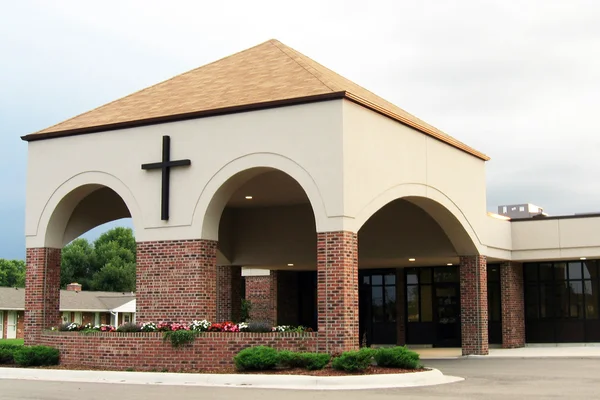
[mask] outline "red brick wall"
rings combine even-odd
[[[270,275],[266,276],[245,276],[246,286],[246,291],[245,295],[247,300],[251,303],[250,316],[250,320],[257,321],[265,321],[273,325],[277,325],[277,271],[270,271]]]
[[[39,336],[42,330],[59,324],[61,320],[59,311],[60,289],[60,264],[61,250],[52,248],[28,248],[26,254],[26,279],[24,335],[26,344],[34,344]]]
[[[333,353],[359,349],[358,302],[358,257],[357,234],[351,232],[339,231],[318,233],[317,241],[318,321],[319,338],[321,342],[319,346],[322,350]]]
[[[511,348],[524,347],[525,343],[525,331],[524,298],[523,269],[522,263],[508,262],[500,266],[501,292],[502,322],[502,348]]]
[[[233,365],[232,358],[242,349],[253,346],[263,345],[285,350],[317,352],[317,334],[313,333],[298,334],[292,333],[205,333],[197,337],[193,343],[179,348],[173,348],[170,342],[163,340],[162,333],[138,333],[134,334],[110,333],[81,334],[72,332],[49,332],[41,334],[41,343],[60,349],[61,364],[67,366],[80,366],[119,370],[133,368],[138,371],[162,371],[166,369],[171,372],[188,371],[208,371]]]
[[[217,322],[230,321],[238,322],[240,318],[241,308],[241,267],[237,266],[219,266],[217,269]]]
[[[489,351],[488,334],[487,282],[486,256],[461,256],[459,269],[460,277],[461,317],[462,349],[463,355],[487,355]]]
[[[194,319],[206,319],[210,321],[216,321],[216,306],[217,300],[216,281],[217,277],[216,266],[216,255],[217,241],[200,240],[185,240],[142,242],[137,243],[137,276],[136,286],[137,320],[141,322],[152,321],[190,321]]]

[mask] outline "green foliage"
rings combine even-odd
[[[14,361],[14,352],[23,347],[22,345],[0,343],[0,364],[12,364]]]
[[[240,322],[247,322],[249,319],[250,312],[252,308],[252,305],[250,301],[245,299],[242,299],[241,303]]]
[[[332,367],[337,370],[342,370],[348,372],[357,372],[366,370],[371,365],[374,354],[373,350],[369,348],[363,348],[357,351],[350,351],[342,353],[339,357],[334,358],[332,362]]]
[[[415,352],[403,346],[397,346],[399,347],[387,348],[381,348],[375,351],[374,356],[377,365],[383,367],[410,369],[417,369],[421,367],[418,353]]]
[[[11,287],[25,287],[25,261],[21,260],[12,260],[0,259],[0,286]]]
[[[331,358],[330,354],[318,353],[309,353],[295,352],[287,350],[283,350],[278,352],[279,365],[288,368],[304,368],[310,370],[319,370],[324,368],[329,362]]]
[[[57,365],[59,362],[59,353],[58,349],[46,346],[24,346],[19,349],[14,351],[14,360],[17,365],[25,367],[32,366],[38,366]]]
[[[126,323],[122,325],[117,328],[117,332],[141,332],[142,330],[141,326],[133,322],[129,322],[131,323]]]
[[[255,332],[260,333],[271,332],[272,330],[272,326],[268,322],[260,321],[252,321],[248,323],[248,329],[247,327],[248,332]]]
[[[270,370],[275,368],[279,361],[278,353],[275,349],[265,346],[259,346],[247,348],[239,352],[234,358],[235,367],[239,370]]]
[[[187,330],[178,330],[176,331],[168,331],[164,332],[163,336],[163,340],[170,340],[173,347],[180,347],[187,344],[193,343],[197,335],[195,331]]]
[[[121,291],[135,291],[136,267],[136,242],[131,229],[118,227],[103,233],[93,244],[82,238],[77,239],[63,248],[61,255],[61,283],[63,287],[72,282],[79,282],[84,290]]]

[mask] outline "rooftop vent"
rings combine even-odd
[[[498,207],[498,214],[506,216],[512,219],[518,219],[535,218],[544,217],[548,216],[541,207],[531,204],[528,203],[524,204],[502,205]]]

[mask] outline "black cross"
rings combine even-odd
[[[141,168],[144,170],[158,169],[162,169],[162,189],[161,193],[162,197],[161,206],[161,219],[165,221],[169,219],[169,204],[170,170],[171,167],[187,166],[191,165],[191,161],[188,159],[172,161],[170,159],[170,136],[163,136],[162,151],[162,161],[156,163],[142,164]]]

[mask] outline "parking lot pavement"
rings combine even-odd
[[[370,400],[399,398],[414,399],[541,399],[555,398],[600,399],[600,363],[598,359],[582,358],[538,359],[490,359],[462,359],[426,361],[426,365],[442,370],[445,374],[464,377],[465,381],[457,383],[429,387],[359,391],[307,391],[219,388],[151,385],[100,384],[11,380],[0,379],[0,396],[1,400],[24,399],[62,400],[69,398],[79,398],[83,396],[87,400],[104,400],[108,398],[119,398],[151,400],[156,399],[175,398],[179,400],[203,398],[216,399],[242,398],[248,400],[280,399],[293,400],[321,399],[336,400],[364,400],[366,395]]]

